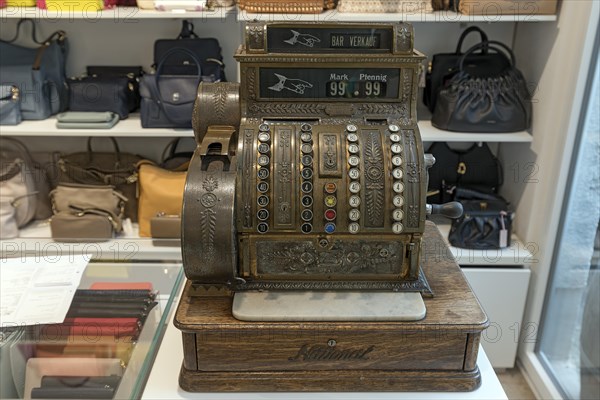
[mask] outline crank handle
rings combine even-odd
[[[455,202],[451,202],[443,204],[426,204],[426,215],[440,214],[446,217],[453,219],[459,218],[463,213],[463,207],[461,203],[453,201]]]

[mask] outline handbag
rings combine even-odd
[[[155,8],[159,11],[172,11],[176,10],[189,11],[204,11],[208,9],[206,0],[155,0]]]
[[[155,74],[148,74],[143,77],[140,84],[141,104],[141,123],[143,128],[177,128],[188,129],[192,128],[192,112],[197,90],[201,77],[200,63],[194,54],[184,48],[173,48],[164,55],[157,68]],[[185,54],[193,60],[197,69],[196,75],[163,75],[163,69],[167,60],[172,56],[179,54]]]
[[[248,12],[259,13],[321,13],[325,9],[333,9],[335,6],[335,0],[299,0],[290,2],[286,0],[238,0],[238,4],[239,8]]]
[[[130,83],[130,79],[125,76],[110,77],[100,76],[86,76],[88,77],[72,78],[68,80],[69,90],[69,111],[83,111],[102,112],[109,111],[118,114],[120,119],[126,119],[131,111],[135,110],[135,105],[130,99],[136,95],[132,92],[136,89]]]
[[[119,120],[119,115],[115,113],[107,111],[105,112],[79,111],[68,111],[57,115],[56,120],[56,127],[59,129],[111,129]]]
[[[429,148],[427,152],[433,155],[436,161],[434,165],[429,168],[428,201],[434,203],[442,203],[453,201],[456,195],[455,190],[458,186],[471,188],[488,193],[496,193],[503,182],[503,172],[501,163],[493,154],[487,144],[474,144],[466,150],[457,150],[451,149],[446,142],[435,142]]]
[[[115,6],[115,0],[79,0],[75,1],[71,0],[37,0],[37,7],[43,9],[49,9],[55,11],[80,11],[91,12],[98,11]]]
[[[139,201],[139,209],[138,216],[140,237],[151,237],[151,219],[161,215],[180,216],[183,200],[183,195],[187,171],[170,171],[162,168],[149,161],[146,160],[139,163],[138,167]]]
[[[501,196],[487,194],[464,188],[458,188],[456,198],[463,206],[463,215],[457,219],[453,219],[448,238],[450,244],[455,247],[481,250],[508,248],[511,244],[512,224],[514,214],[510,209],[508,203]]]
[[[1,166],[0,181],[0,194],[4,197],[11,197],[16,210],[16,218],[18,226],[22,227],[33,219],[42,220],[49,218],[52,214],[49,196],[49,185],[46,170],[34,161],[27,147],[20,141],[10,137],[0,136],[0,162]]]
[[[339,0],[337,7],[337,11],[344,13],[404,13],[408,14],[418,12],[433,12],[432,4],[431,0]]]
[[[196,35],[194,31],[194,25],[187,20],[183,20],[181,32],[176,39],[160,39],[154,42],[154,65],[164,62],[162,72],[166,75],[198,75],[198,64],[200,67],[203,82],[222,82],[226,81],[221,47],[217,39],[213,38],[201,38]],[[170,53],[174,48],[188,50],[186,52],[181,51],[176,53]],[[167,53],[171,54],[167,58]]]
[[[440,90],[432,118],[432,125],[443,130],[466,132],[495,133],[513,132],[525,130],[530,127],[532,109],[531,98],[525,79],[516,66],[514,54],[509,47],[498,41],[487,41],[471,47],[461,58],[459,64],[459,70]],[[487,48],[504,56],[511,65],[500,73],[486,76],[480,76],[466,68],[466,63],[469,56],[481,48]]]
[[[177,151],[179,145],[181,141],[181,138],[177,138],[168,143],[163,152],[161,158],[160,167],[168,170],[175,171],[180,171],[187,170],[190,162],[193,155],[193,151],[185,152]]]
[[[16,238],[19,234],[19,231],[15,216],[15,209],[12,203],[12,199],[8,197],[0,196],[0,240]]]
[[[23,120],[34,120],[47,119],[50,115],[66,110],[68,94],[66,83],[65,68],[67,48],[67,39],[64,31],[56,31],[43,42],[37,41],[35,31],[35,22],[28,19],[23,19],[18,22],[15,37],[8,41],[0,40],[0,84],[18,87],[21,93],[21,109]],[[18,37],[21,27],[25,21],[30,21],[32,25],[32,39],[40,47],[32,48],[20,46],[13,43]]]
[[[120,77],[128,77],[128,86],[130,90],[127,93],[128,107],[129,113],[136,110],[140,107],[139,80],[144,74],[143,68],[140,66],[87,66],[86,71],[88,76],[105,78]],[[133,1],[134,5],[135,7],[135,1]]]
[[[22,120],[20,94],[18,87],[13,85],[4,85],[0,84],[0,125],[18,125]]]
[[[64,155],[60,155],[57,161],[59,183],[76,183],[90,185],[112,185],[128,199],[125,206],[125,216],[137,222],[136,183],[138,179],[136,165],[142,158],[133,154],[121,152],[115,138],[109,136],[114,148],[114,152],[96,152],[92,150],[92,136],[87,140],[87,151]]]
[[[426,85],[423,96],[423,101],[430,111],[434,112],[439,90],[443,87],[445,83],[457,73],[460,60],[463,55],[462,51],[463,43],[467,36],[472,33],[479,33],[481,38],[480,43],[484,43],[488,41],[488,37],[484,31],[477,27],[473,26],[468,28],[461,34],[454,53],[443,53],[434,55],[430,64],[428,72],[426,75]],[[511,66],[508,60],[501,54],[490,52],[487,47],[482,47],[480,51],[470,54],[466,60],[466,66],[467,70],[476,76],[482,77],[497,75]]]

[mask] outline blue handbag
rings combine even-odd
[[[35,23],[28,19],[21,19],[17,25],[17,32],[14,38],[8,41],[0,40],[0,84],[19,87],[21,94],[21,109],[23,120],[37,120],[47,118],[51,115],[65,110],[67,106],[68,94],[66,83],[65,65],[66,61],[66,35],[64,31],[58,31],[52,34],[49,38],[42,42],[38,41],[35,34]],[[40,46],[34,48],[24,47],[13,43],[18,37],[21,25],[26,21],[30,21],[33,27],[32,32],[32,40]]]
[[[17,125],[21,122],[22,118],[20,106],[20,94],[19,90],[16,86],[2,85],[0,83],[0,125]]]

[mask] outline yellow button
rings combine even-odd
[[[336,205],[337,201],[336,197],[329,195],[331,196],[326,196],[325,201],[325,205],[328,207],[333,207]]]

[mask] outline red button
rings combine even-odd
[[[332,209],[329,209],[325,211],[325,219],[329,221],[331,221],[335,219],[336,217],[336,211]]]

